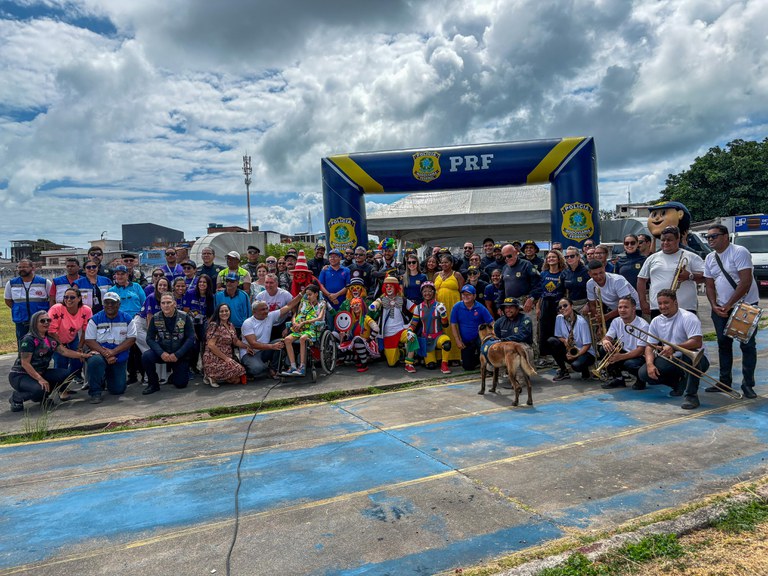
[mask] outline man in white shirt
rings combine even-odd
[[[725,334],[728,320],[735,305],[742,300],[748,304],[759,306],[759,290],[753,276],[753,268],[751,255],[747,249],[742,246],[731,244],[727,227],[720,225],[714,225],[709,228],[706,238],[714,251],[707,255],[704,268],[704,274],[707,296],[712,308],[711,316],[717,335],[720,374],[718,379],[728,386],[732,386],[733,340]],[[756,398],[754,390],[755,380],[754,376],[757,360],[756,331],[747,343],[740,343],[742,354],[742,390],[745,398]],[[708,392],[720,392],[719,388],[713,386],[704,390]]]
[[[242,338],[255,352],[250,356],[245,349],[240,349],[240,358],[249,377],[255,378],[263,376],[269,371],[272,376],[276,375],[279,352],[285,348],[284,342],[280,339],[275,339],[271,337],[273,326],[279,321],[282,316],[286,316],[290,311],[298,305],[302,295],[299,294],[286,305],[281,308],[270,311],[267,303],[259,300],[254,301],[252,305],[253,315],[244,321],[242,328]]]
[[[630,296],[638,303],[638,293],[622,275],[606,272],[603,263],[599,260],[592,259],[588,265],[588,273],[590,277],[586,285],[589,314],[600,327],[596,332],[595,339],[598,340],[604,338],[599,313],[599,299],[602,303],[602,311],[606,325],[619,316],[618,309],[619,299],[624,296]]]
[[[626,371],[634,375],[637,379],[632,388],[636,390],[642,390],[646,388],[645,382],[639,379],[638,373],[645,361],[645,353],[646,341],[641,338],[639,332],[630,333],[624,328],[628,326],[638,328],[647,332],[649,328],[648,323],[641,317],[636,315],[636,309],[637,303],[634,297],[627,295],[619,299],[618,308],[619,317],[613,319],[601,344],[605,353],[610,354],[617,346],[619,350],[612,355],[607,368],[608,374],[614,378],[600,386],[605,389],[618,388],[627,386],[621,371]]]
[[[276,274],[268,273],[264,281],[265,290],[256,295],[255,301],[267,303],[269,312],[279,310],[290,303],[293,297],[289,291],[279,287],[279,282]],[[278,338],[282,335],[282,331],[285,327],[285,323],[288,319],[288,314],[280,316],[274,324],[272,332],[272,339]]]
[[[700,403],[697,395],[700,378],[680,367],[682,365],[691,366],[691,359],[668,344],[661,344],[659,340],[674,344],[680,348],[692,351],[703,350],[703,343],[701,322],[696,315],[686,310],[679,308],[675,291],[666,288],[658,291],[657,298],[660,314],[651,321],[649,331],[654,338],[645,349],[645,365],[639,370],[639,377],[645,382],[652,385],[664,384],[672,388],[670,396],[685,396],[681,408],[689,410],[699,407]],[[700,373],[705,373],[709,367],[709,360],[702,354],[701,359],[695,367]]]
[[[698,307],[697,284],[703,282],[704,263],[701,257],[690,251],[683,250],[680,246],[680,232],[678,228],[673,226],[668,226],[662,230],[660,238],[661,250],[650,255],[646,260],[638,275],[637,290],[640,297],[640,303],[643,314],[649,314],[653,319],[661,313],[657,300],[658,292],[663,289],[671,289],[677,291],[677,300],[679,308],[695,313]],[[688,261],[679,274],[676,286],[672,286],[673,280],[682,258]],[[645,297],[650,280],[650,298]]]

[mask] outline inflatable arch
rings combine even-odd
[[[599,240],[599,213],[595,145],[592,137],[578,137],[436,148],[347,154],[324,158],[321,163],[322,181],[327,240],[331,248],[342,249],[359,245],[367,246],[367,229],[364,194],[404,193],[551,183],[551,240],[578,246],[588,238]]]

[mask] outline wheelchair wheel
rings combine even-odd
[[[330,330],[325,330],[322,334],[319,341],[320,359],[320,363],[325,375],[329,375],[333,373],[336,367],[337,355],[337,347],[335,338]]]
[[[317,377],[318,375],[316,366],[314,362],[311,362],[311,368],[309,368],[311,377],[312,383],[316,383],[317,381]]]

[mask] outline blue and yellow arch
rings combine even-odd
[[[323,158],[321,165],[326,233],[330,247],[342,249],[367,244],[367,229],[364,194],[403,193],[551,183],[551,240],[578,246],[586,239],[599,240],[599,214],[595,144],[592,137],[569,138],[539,140],[424,149],[345,154]]]

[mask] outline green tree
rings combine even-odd
[[[768,213],[768,137],[761,142],[735,140],[727,144],[725,148],[713,147],[703,156],[697,157],[689,169],[677,174],[670,174],[666,181],[666,186],[661,195],[661,200],[681,202],[688,208],[694,221],[708,220],[720,216],[729,216],[741,214]]]
[[[268,244],[266,248],[266,256],[274,256],[277,258],[284,257],[288,249],[293,248],[299,251],[304,250],[306,258],[310,259],[314,257],[314,245],[301,242],[292,242],[294,243]]]

